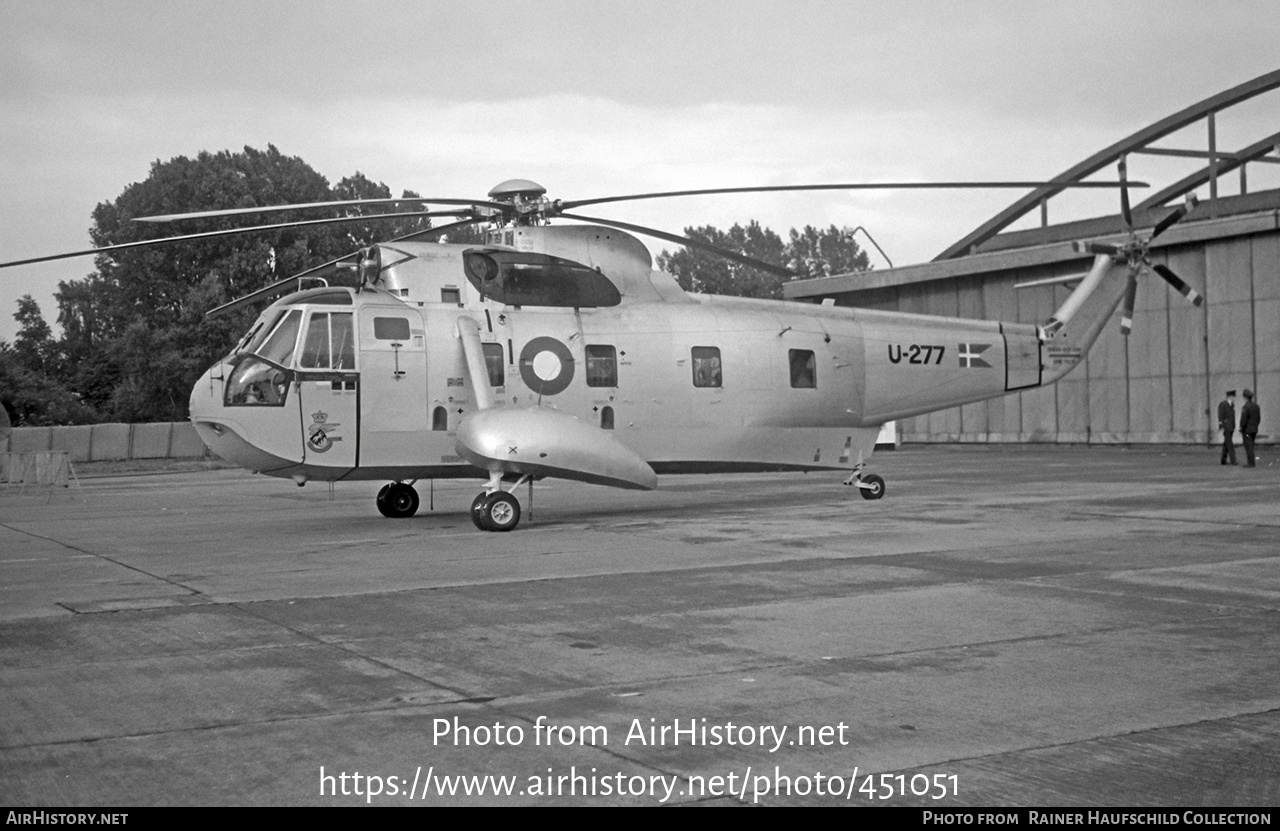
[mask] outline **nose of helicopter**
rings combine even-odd
[[[296,465],[300,459],[290,459],[268,452],[261,447],[262,437],[253,435],[253,424],[246,422],[259,421],[270,416],[266,413],[260,413],[255,408],[227,407],[224,397],[224,383],[233,367],[221,361],[208,369],[193,386],[189,401],[189,416],[198,434],[207,447],[219,457],[240,467],[256,472],[269,472]],[[242,418],[247,413],[258,417],[254,419]]]
[[[221,361],[207,369],[193,387],[189,400],[189,416],[200,438],[211,451],[222,458],[235,462],[235,431],[226,416],[222,395],[226,368]]]
[[[218,370],[223,366],[221,361],[205,371],[193,387],[189,400],[189,412],[191,420],[198,425],[203,420],[215,417],[221,409],[221,378],[215,378],[215,373],[222,375]]]

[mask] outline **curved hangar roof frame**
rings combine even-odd
[[[1216,128],[1214,118],[1216,113],[1280,86],[1280,69],[1226,90],[1165,118],[1102,150],[1053,178],[1062,185],[1047,185],[1030,192],[934,257],[934,262],[955,259],[974,253],[979,246],[1038,206],[1044,211],[1048,200],[1065,189],[1065,185],[1077,182],[1131,153],[1207,158],[1208,162],[1204,168],[1174,183],[1134,206],[1135,211],[1158,207],[1207,183],[1210,187],[1210,212],[1217,197],[1217,178],[1239,167],[1241,171],[1241,191],[1245,190],[1244,165],[1252,160],[1280,163],[1280,158],[1266,156],[1274,149],[1280,150],[1280,131],[1234,152],[1226,152],[1216,149]],[[1204,151],[1157,148],[1149,146],[1154,142],[1201,119],[1208,120],[1208,149]],[[1047,215],[1042,212],[1042,224],[1047,224]]]

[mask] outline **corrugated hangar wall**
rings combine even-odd
[[[1155,276],[1140,281],[1132,333],[1126,338],[1120,331],[1118,313],[1080,367],[1055,385],[904,420],[898,429],[906,442],[1213,443],[1221,441],[1216,425],[1216,406],[1227,389],[1255,388],[1263,415],[1260,442],[1280,434],[1280,226],[1280,212],[1275,209],[1180,224],[1164,246],[1152,249],[1152,262],[1163,262],[1206,297],[1202,307],[1194,307]],[[1028,323],[1044,323],[1070,292],[1064,285],[1014,289],[1016,283],[1084,272],[1088,262],[1066,253],[1062,242],[1030,251],[1006,250],[967,258],[978,263],[966,273],[930,279],[927,270],[965,271],[944,263],[884,272],[877,274],[878,287],[849,290],[849,279],[814,280],[787,294],[797,298],[835,297],[839,305]],[[1069,237],[1069,227],[1052,236]],[[1280,192],[1274,198],[1262,201],[1280,204]]]

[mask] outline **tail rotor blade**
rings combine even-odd
[[[1128,337],[1132,329],[1134,309],[1136,302],[1136,293],[1138,285],[1136,270],[1131,270],[1128,281],[1121,320],[1121,331],[1124,336]]]
[[[1178,207],[1158,223],[1154,227],[1151,239],[1156,238],[1170,227],[1184,218],[1196,205],[1196,201],[1194,196],[1189,196],[1186,203]]]
[[[1196,306],[1200,306],[1203,301],[1203,296],[1186,283],[1165,265],[1155,264],[1151,268],[1176,290],[1189,300]]]
[[[1084,241],[1076,241],[1072,243],[1074,248],[1077,253],[1096,255],[1102,255],[1116,257],[1120,255],[1120,248],[1114,245],[1103,243]]]

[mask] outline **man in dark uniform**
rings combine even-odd
[[[1234,404],[1235,396],[1235,389],[1226,392],[1224,401],[1219,404],[1218,411],[1219,426],[1223,433],[1223,441],[1221,459],[1222,466],[1228,464],[1237,465],[1234,447],[1233,436],[1236,426],[1236,416]]]
[[[1255,467],[1254,445],[1260,421],[1260,408],[1254,400],[1253,390],[1245,389],[1243,395],[1246,401],[1242,408],[1240,423],[1240,430],[1248,467]]]

